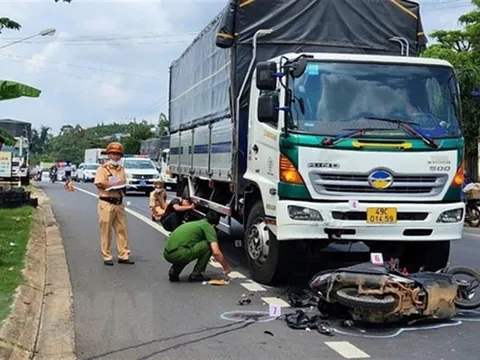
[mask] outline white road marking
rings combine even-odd
[[[266,289],[260,285],[256,283],[252,282],[248,282],[250,283],[241,283],[240,285],[247,289],[249,291],[253,292],[262,291],[266,291]]]
[[[239,272],[235,271],[233,271],[228,274],[229,279],[230,278],[245,279],[246,279],[246,276],[245,276]]]
[[[282,299],[274,297],[262,297],[261,300],[263,300],[266,304],[271,305],[277,305],[283,308],[286,308],[290,307],[290,303],[289,305],[287,302]]]
[[[218,268],[222,268],[222,265],[214,259],[212,257],[209,262],[209,264],[213,267]]]
[[[141,220],[166,236],[169,236],[170,234],[169,232],[165,230],[162,226],[156,223],[147,217],[133,210],[126,207],[126,211],[130,214]],[[98,195],[86,190],[79,187],[75,187],[75,190],[78,190],[91,196],[98,198]]]
[[[133,210],[126,207],[126,212],[134,216],[145,223],[149,225],[164,235],[169,236],[171,232],[166,231],[161,225],[153,221],[149,218]],[[98,195],[86,190],[79,187],[75,187],[75,190],[78,190],[93,197],[98,198]],[[212,258],[208,263],[213,267],[218,268],[222,268],[222,265]],[[235,278],[241,278],[243,279],[247,277],[240,273],[235,271],[233,276],[230,277]],[[254,291],[256,290],[251,290]]]
[[[357,359],[370,358],[370,356],[352,344],[347,341],[335,341],[331,342],[325,342],[325,344],[345,358],[350,359]]]

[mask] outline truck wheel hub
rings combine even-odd
[[[268,228],[263,219],[259,219],[256,223],[253,224],[249,231],[247,244],[248,248],[248,253],[251,258],[263,264],[267,259],[269,251],[269,235]]]

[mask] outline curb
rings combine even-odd
[[[0,359],[22,360],[27,359],[72,359],[76,359],[75,352],[72,291],[63,243],[51,206],[45,193],[36,187],[34,192],[38,200],[38,206],[33,215],[33,224],[27,248],[23,273],[24,277],[24,282],[17,290],[10,314],[0,329]]]

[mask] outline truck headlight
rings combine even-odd
[[[289,217],[294,220],[313,221],[323,221],[323,219],[319,211],[312,209],[299,206],[289,205],[287,209],[288,209]]]
[[[461,208],[457,209],[451,210],[441,213],[437,219],[437,223],[456,223],[461,221],[463,217],[463,210],[464,209]]]
[[[131,174],[126,174],[126,178],[128,179],[132,179],[133,177],[133,175]]]

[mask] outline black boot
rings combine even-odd
[[[180,280],[179,277],[180,274],[182,269],[178,269],[178,268],[174,266],[176,265],[172,265],[169,271],[169,280],[172,282],[177,282]]]
[[[123,264],[128,264],[132,265],[136,263],[133,260],[129,259],[118,259],[118,263]]]
[[[206,277],[202,274],[191,274],[189,277],[189,282],[200,282],[212,280],[210,278]]]

